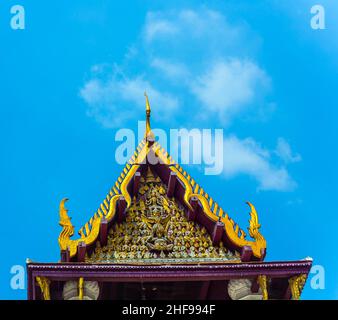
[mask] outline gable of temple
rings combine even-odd
[[[130,206],[127,210],[125,221],[121,223],[117,223],[110,229],[106,246],[101,247],[100,242],[97,240],[95,251],[84,261],[94,263],[153,263],[210,262],[239,261],[239,252],[234,254],[225,248],[222,241],[217,245],[213,245],[211,237],[205,228],[196,222],[188,220],[183,208],[174,197],[168,198],[167,193],[167,188],[157,175],[156,179],[149,166],[145,178],[141,178],[138,196],[133,199]]]
[[[154,139],[154,135],[150,127],[150,107],[146,98],[146,113],[147,117],[145,137],[138,146],[134,154],[127,163],[114,185],[90,220],[79,230],[80,238],[73,241],[74,228],[64,204],[68,199],[63,199],[60,204],[60,224],[63,228],[58,239],[61,251],[61,261],[89,261],[116,261],[126,259],[166,259],[183,258],[218,259],[225,252],[224,260],[229,259],[231,255],[240,256],[242,261],[263,260],[266,253],[266,242],[260,231],[260,226],[257,213],[254,206],[248,202],[251,210],[248,231],[251,240],[246,233],[204,190]],[[144,246],[127,242],[130,232],[137,232],[137,237],[142,232],[150,237]],[[195,234],[199,234],[200,239],[192,246],[197,249],[192,249],[190,241],[182,241],[182,230]],[[147,175],[147,168],[156,175],[155,181],[150,181],[151,177]],[[179,232],[179,242],[172,239],[172,232]],[[157,229],[157,234],[152,234],[153,228]],[[159,230],[166,235],[159,237]],[[163,203],[153,203],[154,199]],[[122,234],[125,238],[122,242]],[[209,237],[213,245],[211,247]],[[134,246],[132,250],[129,244]]]

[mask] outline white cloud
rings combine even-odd
[[[230,51],[231,49],[240,45],[245,52],[246,50],[244,40],[249,40],[250,45],[255,41],[249,29],[243,24],[234,25],[229,23],[224,15],[217,11],[205,8],[198,10],[187,9],[167,11],[149,12],[147,16],[143,34],[145,40],[148,42],[147,45],[151,42],[163,41],[169,46],[177,47],[176,44],[184,45],[183,51],[188,49],[197,50],[196,54],[199,55],[202,53],[200,49],[203,45],[203,52],[220,52],[224,53],[225,48]]]
[[[184,64],[177,63],[173,63],[167,60],[158,58],[154,58],[150,63],[151,66],[161,72],[163,76],[173,80],[188,79],[186,78],[190,77],[189,72]]]
[[[178,99],[167,93],[160,92],[153,87],[150,83],[141,77],[129,78],[115,72],[104,81],[97,78],[92,79],[86,83],[80,91],[80,95],[88,105],[88,109],[87,114],[93,117],[105,127],[115,127],[120,126],[122,122],[135,117],[142,111],[144,111],[144,92],[146,91],[151,98],[152,103],[159,107],[161,112],[157,109],[158,117],[170,115],[178,106]],[[128,110],[121,110],[126,104],[129,106]]]
[[[270,86],[270,79],[266,72],[252,59],[248,59],[256,49],[259,38],[244,24],[230,24],[224,15],[216,11],[203,8],[203,10],[190,10],[190,9],[148,13],[143,33],[143,37],[146,43],[145,54],[150,56],[150,66],[157,71],[158,78],[177,81],[181,90],[185,90],[184,95],[193,95],[196,106],[193,107],[197,111],[208,110],[212,118],[216,115],[217,119],[222,125],[229,124],[232,117],[240,114],[265,95]],[[263,109],[270,109],[271,102],[265,103],[260,101],[260,107],[256,109],[256,113],[270,114]],[[195,114],[201,115],[200,111]]]
[[[225,177],[228,178],[241,174],[245,174],[254,178],[259,183],[259,189],[264,190],[292,191],[296,187],[296,183],[290,176],[286,168],[282,166],[278,166],[274,165],[271,156],[271,152],[267,149],[262,148],[254,139],[250,138],[241,140],[234,136],[229,136],[224,141],[224,160],[223,172]]]
[[[115,112],[117,105],[127,107],[126,102],[132,101],[137,104],[142,101],[143,91],[147,89],[154,108],[163,108],[171,110],[178,106],[178,100],[183,102],[181,110],[184,117],[192,122],[199,119],[204,115],[208,115],[210,120],[222,125],[231,124],[229,120],[239,115],[252,106],[260,96],[264,96],[266,90],[269,86],[269,78],[267,74],[253,59],[248,60],[247,56],[252,54],[255,50],[257,38],[244,23],[230,24],[224,15],[219,12],[204,8],[197,10],[178,10],[155,12],[148,13],[138,41],[130,45],[125,55],[125,61],[118,66],[112,62],[109,69],[109,64],[96,65],[92,67],[93,76],[83,87],[80,93],[89,106],[88,114],[92,115],[94,108],[97,120],[103,116],[113,117],[108,111]],[[259,102],[260,108],[252,108],[256,114],[269,114],[265,110],[270,103]],[[116,79],[116,68],[123,75],[122,79]],[[194,109],[194,114],[188,113],[190,109]],[[100,109],[106,112],[100,116]]]
[[[176,33],[178,31],[175,25],[169,21],[165,19],[158,19],[156,14],[152,12],[149,12],[146,19],[146,24],[144,30],[144,35],[147,42],[149,42],[155,39],[156,37],[166,35],[172,35]]]
[[[120,127],[133,117],[144,116],[144,101],[143,94],[146,89],[150,98],[155,118],[162,117],[172,124],[173,120],[172,112],[180,106],[180,112],[176,114],[182,126],[189,124],[195,126],[202,125],[196,121],[203,119],[203,126],[231,126],[231,120],[245,116],[255,120],[263,118],[267,120],[276,107],[276,103],[267,97],[273,85],[268,73],[256,62],[255,55],[261,39],[244,23],[230,23],[221,12],[209,10],[205,7],[199,10],[177,10],[148,13],[144,25],[136,42],[131,44],[125,55],[125,59],[118,67],[113,63],[93,66],[91,77],[80,90],[80,95],[88,106],[88,115],[93,117],[105,127]],[[296,188],[296,183],[289,174],[286,165],[301,160],[300,155],[293,153],[288,143],[282,137],[278,140],[276,148],[271,150],[263,147],[252,138],[240,139],[235,136],[227,136],[224,142],[224,177],[228,178],[240,175],[250,176],[258,183],[259,189],[286,191]]]
[[[292,163],[301,161],[301,156],[298,154],[293,154],[293,153],[290,146],[287,141],[283,138],[278,138],[277,144],[276,153],[285,163]]]
[[[221,61],[216,63],[192,84],[192,90],[204,106],[210,110],[218,113],[224,118],[232,115],[241,111],[244,107],[249,105],[255,98],[258,92],[262,93],[269,85],[270,80],[264,71],[255,64],[249,61],[236,59],[228,61]]]

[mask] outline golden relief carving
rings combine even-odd
[[[289,283],[291,291],[291,295],[293,300],[299,300],[300,298],[301,292],[305,284],[307,276],[306,274],[300,274],[302,275],[295,276],[289,279]]]
[[[51,300],[50,297],[50,280],[48,278],[44,277],[37,276],[36,279],[37,282],[41,290],[42,294],[44,300]]]
[[[96,248],[90,257],[87,257],[87,262],[126,262],[131,261],[138,262],[183,261],[219,261],[230,260],[233,262],[238,259],[238,254],[233,254],[226,250],[221,242],[219,246],[213,246],[210,236],[204,227],[200,227],[197,223],[187,220],[183,208],[178,205],[175,200],[169,199],[166,195],[166,189],[159,179],[154,177],[149,168],[146,179],[142,177],[140,182],[141,184],[139,191],[140,196],[138,200],[134,199],[126,213],[126,220],[112,228],[109,233],[107,246],[101,247],[97,241]]]
[[[259,275],[257,279],[257,281],[259,285],[262,292],[262,299],[264,300],[268,300],[268,296],[267,283],[267,276],[265,275]]]

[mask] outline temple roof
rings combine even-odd
[[[266,241],[259,231],[260,227],[256,210],[252,204],[248,202],[251,211],[248,230],[252,240],[247,239],[247,234],[229,216],[179,164],[175,162],[172,158],[160,145],[154,138],[150,125],[150,104],[146,95],[146,129],[144,137],[137,147],[133,155],[126,164],[119,177],[102,202],[97,210],[90,219],[79,231],[80,239],[72,240],[74,228],[70,221],[65,204],[68,199],[63,199],[60,204],[60,224],[63,228],[59,237],[59,244],[62,252],[67,251],[70,259],[77,261],[79,257],[79,247],[83,246],[92,247],[91,252],[93,252],[95,246],[104,233],[106,238],[109,229],[126,218],[125,214],[131,209],[139,195],[139,189],[141,184],[141,179],[146,179],[150,169],[160,184],[165,186],[167,196],[180,206],[187,216],[187,221],[193,221],[205,228],[211,238],[211,242],[218,245],[222,243],[229,252],[239,253],[242,261],[255,260],[263,260],[266,252]],[[157,162],[149,161],[149,157],[156,158]]]

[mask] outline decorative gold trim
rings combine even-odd
[[[83,236],[79,239],[75,240],[70,239],[74,233],[74,227],[72,224],[68,215],[68,211],[65,207],[65,202],[69,200],[65,198],[60,201],[60,224],[63,228],[60,234],[58,239],[59,245],[61,250],[65,250],[69,249],[70,258],[76,254],[79,242],[83,242],[87,245],[95,241],[99,233],[100,224],[101,220],[101,217],[94,216],[92,223],[92,227],[90,232],[87,237]]]
[[[59,224],[63,227],[58,239],[59,245],[61,250],[69,249],[70,257],[72,257],[76,254],[78,243],[83,242],[89,245],[94,242],[99,234],[101,220],[104,215],[94,215],[90,220],[90,222],[85,224],[86,235],[80,229],[81,238],[76,240],[69,239],[74,235],[74,227],[71,222],[71,219],[68,215],[68,211],[65,207],[65,202],[67,202],[69,198],[63,198],[60,203],[60,220]],[[109,222],[114,217],[115,213],[116,203],[120,196],[124,197],[127,203],[127,207],[129,207],[131,203],[131,198],[127,190],[127,186],[140,166],[137,164],[133,164],[130,168],[128,172],[121,181],[121,184],[116,186],[121,193],[117,193],[110,199],[109,206],[109,210],[105,217]],[[148,153],[147,145],[142,140],[139,146],[140,150],[135,159],[135,163],[143,163]]]
[[[297,276],[295,276],[289,279],[289,284],[291,291],[292,300],[299,300],[300,298],[301,292],[305,284],[307,276],[306,274],[301,274]]]
[[[44,300],[51,300],[50,297],[50,280],[48,278],[44,277],[37,276],[36,279],[37,282],[41,290],[43,297]]]
[[[245,235],[242,230],[239,236],[239,226],[237,225],[235,226],[233,221],[226,215],[223,217],[221,217],[221,220],[224,224],[226,233],[231,242],[239,247],[248,246],[252,247],[253,255],[258,258],[262,258],[262,249],[266,249],[266,241],[259,231],[260,225],[258,222],[258,218],[257,213],[253,205],[249,202],[246,203],[251,207],[250,217],[248,230],[250,235],[255,241],[250,241],[245,239]]]
[[[84,288],[84,278],[82,277],[80,277],[78,282],[79,296],[79,300],[83,300]]]
[[[268,300],[268,296],[267,283],[267,276],[265,275],[259,275],[257,279],[257,281],[259,285],[262,292],[263,300]]]

